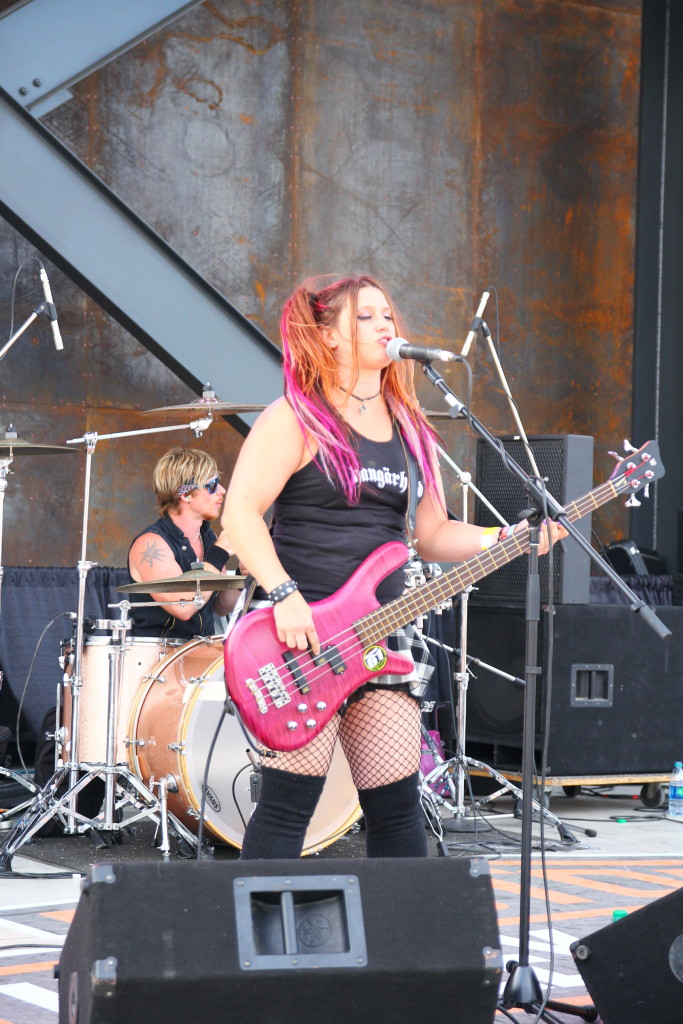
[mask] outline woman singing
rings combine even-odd
[[[334,594],[373,549],[389,541],[406,541],[411,486],[418,497],[413,542],[423,560],[461,562],[497,540],[499,531],[448,520],[435,450],[435,435],[419,407],[413,383],[413,362],[390,360],[385,348],[391,338],[405,335],[391,298],[379,282],[367,275],[339,280],[314,279],[304,282],[285,303],[281,323],[286,393],[260,414],[241,450],[226,499],[222,522],[240,559],[261,586],[255,597],[272,603],[279,640],[290,648],[318,652],[319,642],[309,604]],[[338,715],[308,744],[293,752],[280,752],[263,764],[261,794],[244,836],[242,858],[298,857],[339,737],[346,754],[365,820],[367,856],[426,856],[425,822],[421,811],[418,774],[421,746],[419,698],[424,691],[425,678],[418,665],[407,676],[379,676],[355,692]],[[401,595],[406,577],[400,569],[378,585],[377,598],[383,604]],[[410,651],[411,626],[392,637],[393,646],[403,654]],[[263,517],[273,505],[273,526],[270,532]],[[566,533],[552,523],[553,540]],[[544,530],[541,551],[547,550],[547,535]]]

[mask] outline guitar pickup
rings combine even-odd
[[[330,646],[322,648],[320,654],[312,658],[314,664],[318,667],[322,667],[328,663],[334,674],[340,675],[345,672],[346,666],[340,653],[337,647],[330,645]]]
[[[308,694],[310,691],[310,686],[302,669],[298,661],[299,656],[289,651],[284,651],[283,657],[291,673],[295,683],[301,694]]]

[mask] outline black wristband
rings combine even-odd
[[[289,579],[276,587],[268,593],[268,599],[272,605],[281,602],[291,594],[298,590],[298,584],[296,581]]]
[[[220,571],[225,566],[231,555],[215,542],[204,554],[204,559],[209,562],[212,566]]]

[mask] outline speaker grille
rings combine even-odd
[[[542,476],[547,479],[547,490],[563,505],[591,491],[593,475],[593,438],[584,435],[530,436],[530,446]],[[511,525],[517,522],[521,511],[529,506],[530,501],[520,480],[505,469],[499,454],[481,439],[477,446],[477,488]],[[559,603],[588,603],[590,587],[590,558],[573,539],[568,539],[554,550],[553,583],[553,599]],[[518,602],[524,602],[526,588],[527,558],[521,557],[500,568],[479,583],[473,600],[481,598]],[[504,449],[522,468],[530,472],[528,459],[522,440],[510,436],[500,438]],[[499,521],[478,497],[475,501],[475,522],[483,526],[499,525]],[[542,601],[548,601],[549,559],[544,557],[538,562]],[[590,539],[591,519],[589,514],[576,524],[583,536]]]

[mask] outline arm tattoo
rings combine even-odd
[[[142,553],[140,559],[142,564],[153,565],[155,561],[163,560],[164,554],[157,541],[150,541],[145,549]]]

